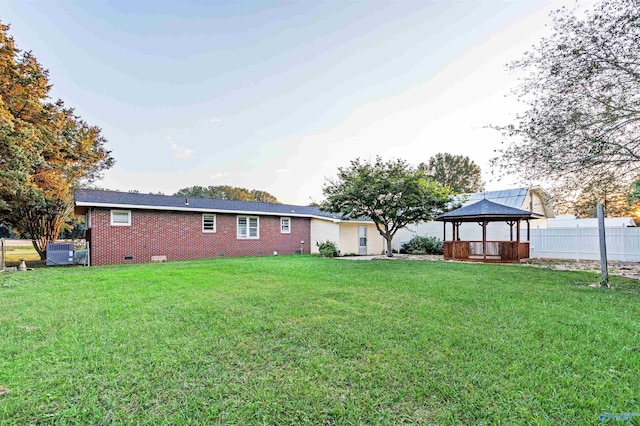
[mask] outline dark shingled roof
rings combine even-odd
[[[462,221],[473,221],[479,219],[499,219],[519,218],[524,219],[526,218],[541,217],[539,214],[517,208],[511,207],[484,199],[474,203],[466,205],[457,209],[443,214],[437,217],[436,220],[441,221],[457,220]]]
[[[100,190],[76,189],[74,194],[75,198],[76,212],[83,213],[89,207],[104,207],[125,206],[151,210],[158,209],[162,210],[201,211],[244,213],[250,213],[268,215],[314,217],[341,220],[343,215],[321,211],[318,207],[270,203],[215,199],[211,198],[197,198],[134,193]]]

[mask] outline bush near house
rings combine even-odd
[[[428,255],[442,255],[444,252],[444,242],[436,237],[418,236],[414,236],[409,242],[402,245],[400,252],[405,254]]]
[[[323,257],[337,257],[341,255],[335,244],[328,240],[321,242],[320,241],[316,242],[316,246],[318,247],[320,255]]]

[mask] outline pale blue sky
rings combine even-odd
[[[50,74],[53,98],[61,98],[91,124],[100,126],[117,162],[98,185],[112,189],[173,192],[184,186],[225,184],[269,191],[283,202],[304,204],[322,199],[321,184],[354,157],[403,158],[416,165],[441,151],[468,155],[483,168],[490,189],[513,186],[513,182],[492,182],[488,162],[502,137],[483,125],[508,122],[518,104],[505,96],[516,78],[505,71],[504,63],[517,58],[543,34],[548,12],[564,4],[573,5],[576,1],[548,0],[295,1],[285,2],[163,1],[58,1],[0,0],[0,19],[8,24],[19,48],[32,51]]]

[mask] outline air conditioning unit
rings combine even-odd
[[[70,265],[74,263],[74,243],[51,243],[47,245],[47,255],[46,264],[47,266]]]

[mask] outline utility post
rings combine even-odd
[[[604,213],[604,206],[598,203],[597,208],[599,234],[600,258],[602,276],[601,285],[610,288],[608,280],[608,267],[607,263],[606,242],[605,226]]]

